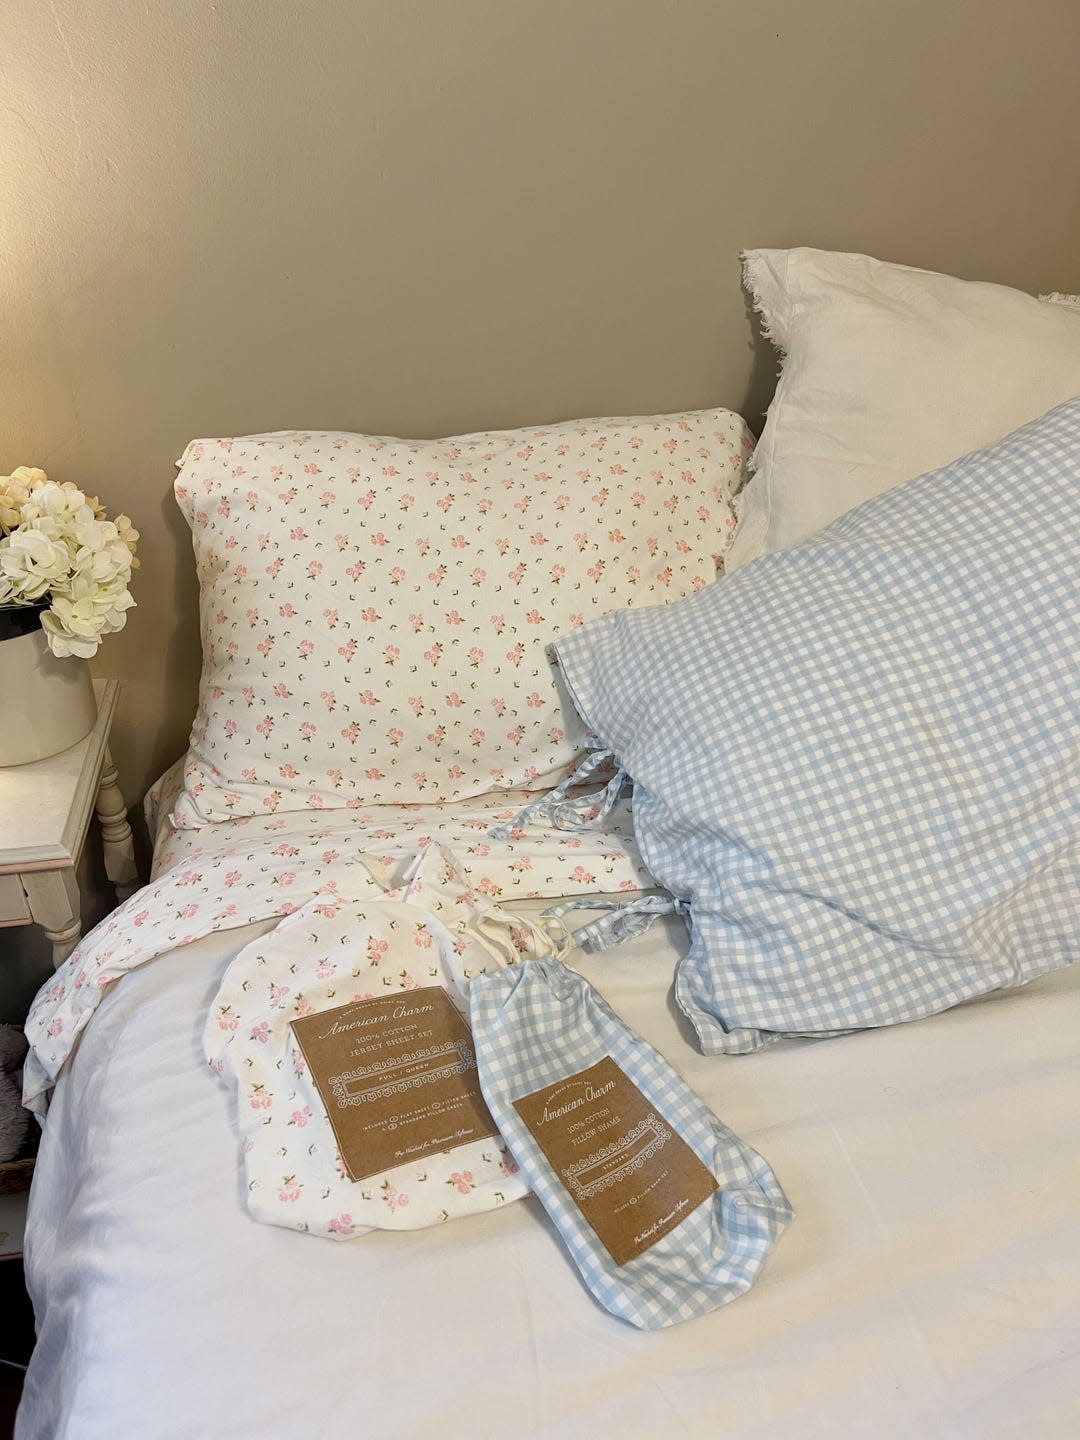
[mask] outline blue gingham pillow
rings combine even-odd
[[[1080,396],[989,448],[866,502],[799,547],[764,558],[671,607],[610,613],[557,642],[557,656],[582,714],[634,779],[634,823],[648,870],[688,909],[693,944],[677,975],[676,992],[706,1051],[746,1052],[783,1033],[825,1034],[912,1020],[1080,959],[1078,749],[1080,742]]]

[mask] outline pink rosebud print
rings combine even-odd
[[[289,1204],[297,1202],[301,1198],[302,1186],[294,1177],[286,1177],[278,1192],[278,1199],[283,1204]]]
[[[355,1226],[350,1214],[345,1213],[333,1218],[328,1222],[328,1229],[334,1234],[344,1237],[350,1237],[354,1232]]]
[[[454,1187],[459,1194],[466,1195],[476,1188],[472,1171],[454,1171],[446,1183]]]
[[[398,1191],[389,1181],[384,1181],[381,1187],[383,1200],[387,1203],[391,1213],[408,1205],[410,1197]]]
[[[289,1123],[303,1129],[307,1124],[311,1117],[311,1110],[309,1106],[305,1106],[292,1112]]]

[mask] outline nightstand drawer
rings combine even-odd
[[[0,875],[0,924],[27,923],[32,919],[27,900],[18,876],[14,874]]]

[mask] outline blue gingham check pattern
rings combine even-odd
[[[503,1137],[525,1177],[553,1221],[589,1289],[609,1312],[641,1328],[656,1329],[693,1318],[727,1303],[750,1288],[792,1211],[773,1172],[762,1158],[725,1128],[653,1048],[627,1028],[586,980],[553,959],[542,959],[479,976],[470,983],[470,1017],[482,1092]],[[717,1178],[720,1188],[658,1242],[626,1264],[616,1265],[570,1196],[515,1109],[513,1101],[597,1063],[609,1055]]]
[[[556,643],[558,659],[581,713],[633,779],[635,834],[648,870],[690,910],[691,950],[680,966],[675,991],[707,1052],[745,1053],[782,1034],[826,1034],[913,1020],[1080,959],[1080,577],[1080,396],[987,449],[869,501],[793,550],[772,555],[672,606],[607,614]]]

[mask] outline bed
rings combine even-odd
[[[772,1033],[744,1053],[708,1053],[672,989],[693,945],[681,914],[668,914],[611,948],[571,958],[627,1025],[655,1046],[719,1118],[774,1166],[796,1216],[748,1294],[687,1324],[649,1332],[618,1322],[590,1297],[536,1197],[410,1232],[379,1231],[336,1243],[251,1219],[232,1091],[208,1065],[204,1036],[225,972],[287,912],[279,902],[234,902],[227,917],[191,927],[177,898],[225,873],[239,896],[257,872],[268,890],[287,872],[301,902],[344,884],[341,855],[373,852],[389,867],[434,838],[461,856],[471,889],[536,922],[556,900],[653,894],[664,856],[643,828],[646,805],[628,806],[617,774],[599,803],[569,816],[541,799],[583,744],[565,687],[552,700],[565,726],[541,716],[542,754],[519,737],[494,758],[505,787],[480,799],[451,768],[440,790],[432,778],[453,738],[422,716],[423,769],[363,761],[376,775],[361,803],[341,803],[352,780],[324,764],[292,806],[283,770],[297,765],[298,736],[260,772],[235,756],[245,702],[207,673],[190,754],[153,794],[154,885],[78,951],[34,1034],[45,1077],[33,1098],[52,1092],[30,1208],[26,1266],[39,1328],[17,1427],[22,1440],[50,1437],[488,1436],[583,1437],[665,1433],[689,1436],[1065,1436],[1080,1432],[1080,1065],[1076,909],[1059,921],[1048,972],[1003,994],[1000,976],[908,1024],[873,1017],[844,1035]],[[841,543],[783,534],[763,564],[761,538],[779,518],[813,533],[895,483],[868,462],[871,490],[835,495],[811,522],[778,499],[789,479],[776,410],[750,487],[708,485],[718,508],[700,526],[731,539],[733,506],[759,537],[757,555],[738,555],[738,598],[785,578],[788,553],[831,565]],[[1024,298],[1023,323],[1048,327],[1075,364],[1052,367],[1045,391],[985,404],[978,433],[924,435],[898,466],[913,477],[1042,415],[1080,389],[1076,313]],[[249,600],[239,595],[236,616],[203,631],[207,665],[225,674]],[[1072,831],[1050,840],[1054,864],[1075,864],[1075,781],[1059,803]],[[532,624],[527,603],[499,636],[508,646]],[[739,426],[711,418],[737,457],[745,448]],[[76,1025],[49,1061],[49,1020]],[[706,595],[688,558],[683,606]],[[393,793],[407,769],[420,790],[403,798]],[[759,308],[771,305],[761,273],[751,281]],[[595,919],[585,908],[564,917],[573,926]],[[788,413],[800,375],[786,373]],[[972,303],[982,315],[997,297],[978,294]],[[762,503],[764,461],[776,462]]]

